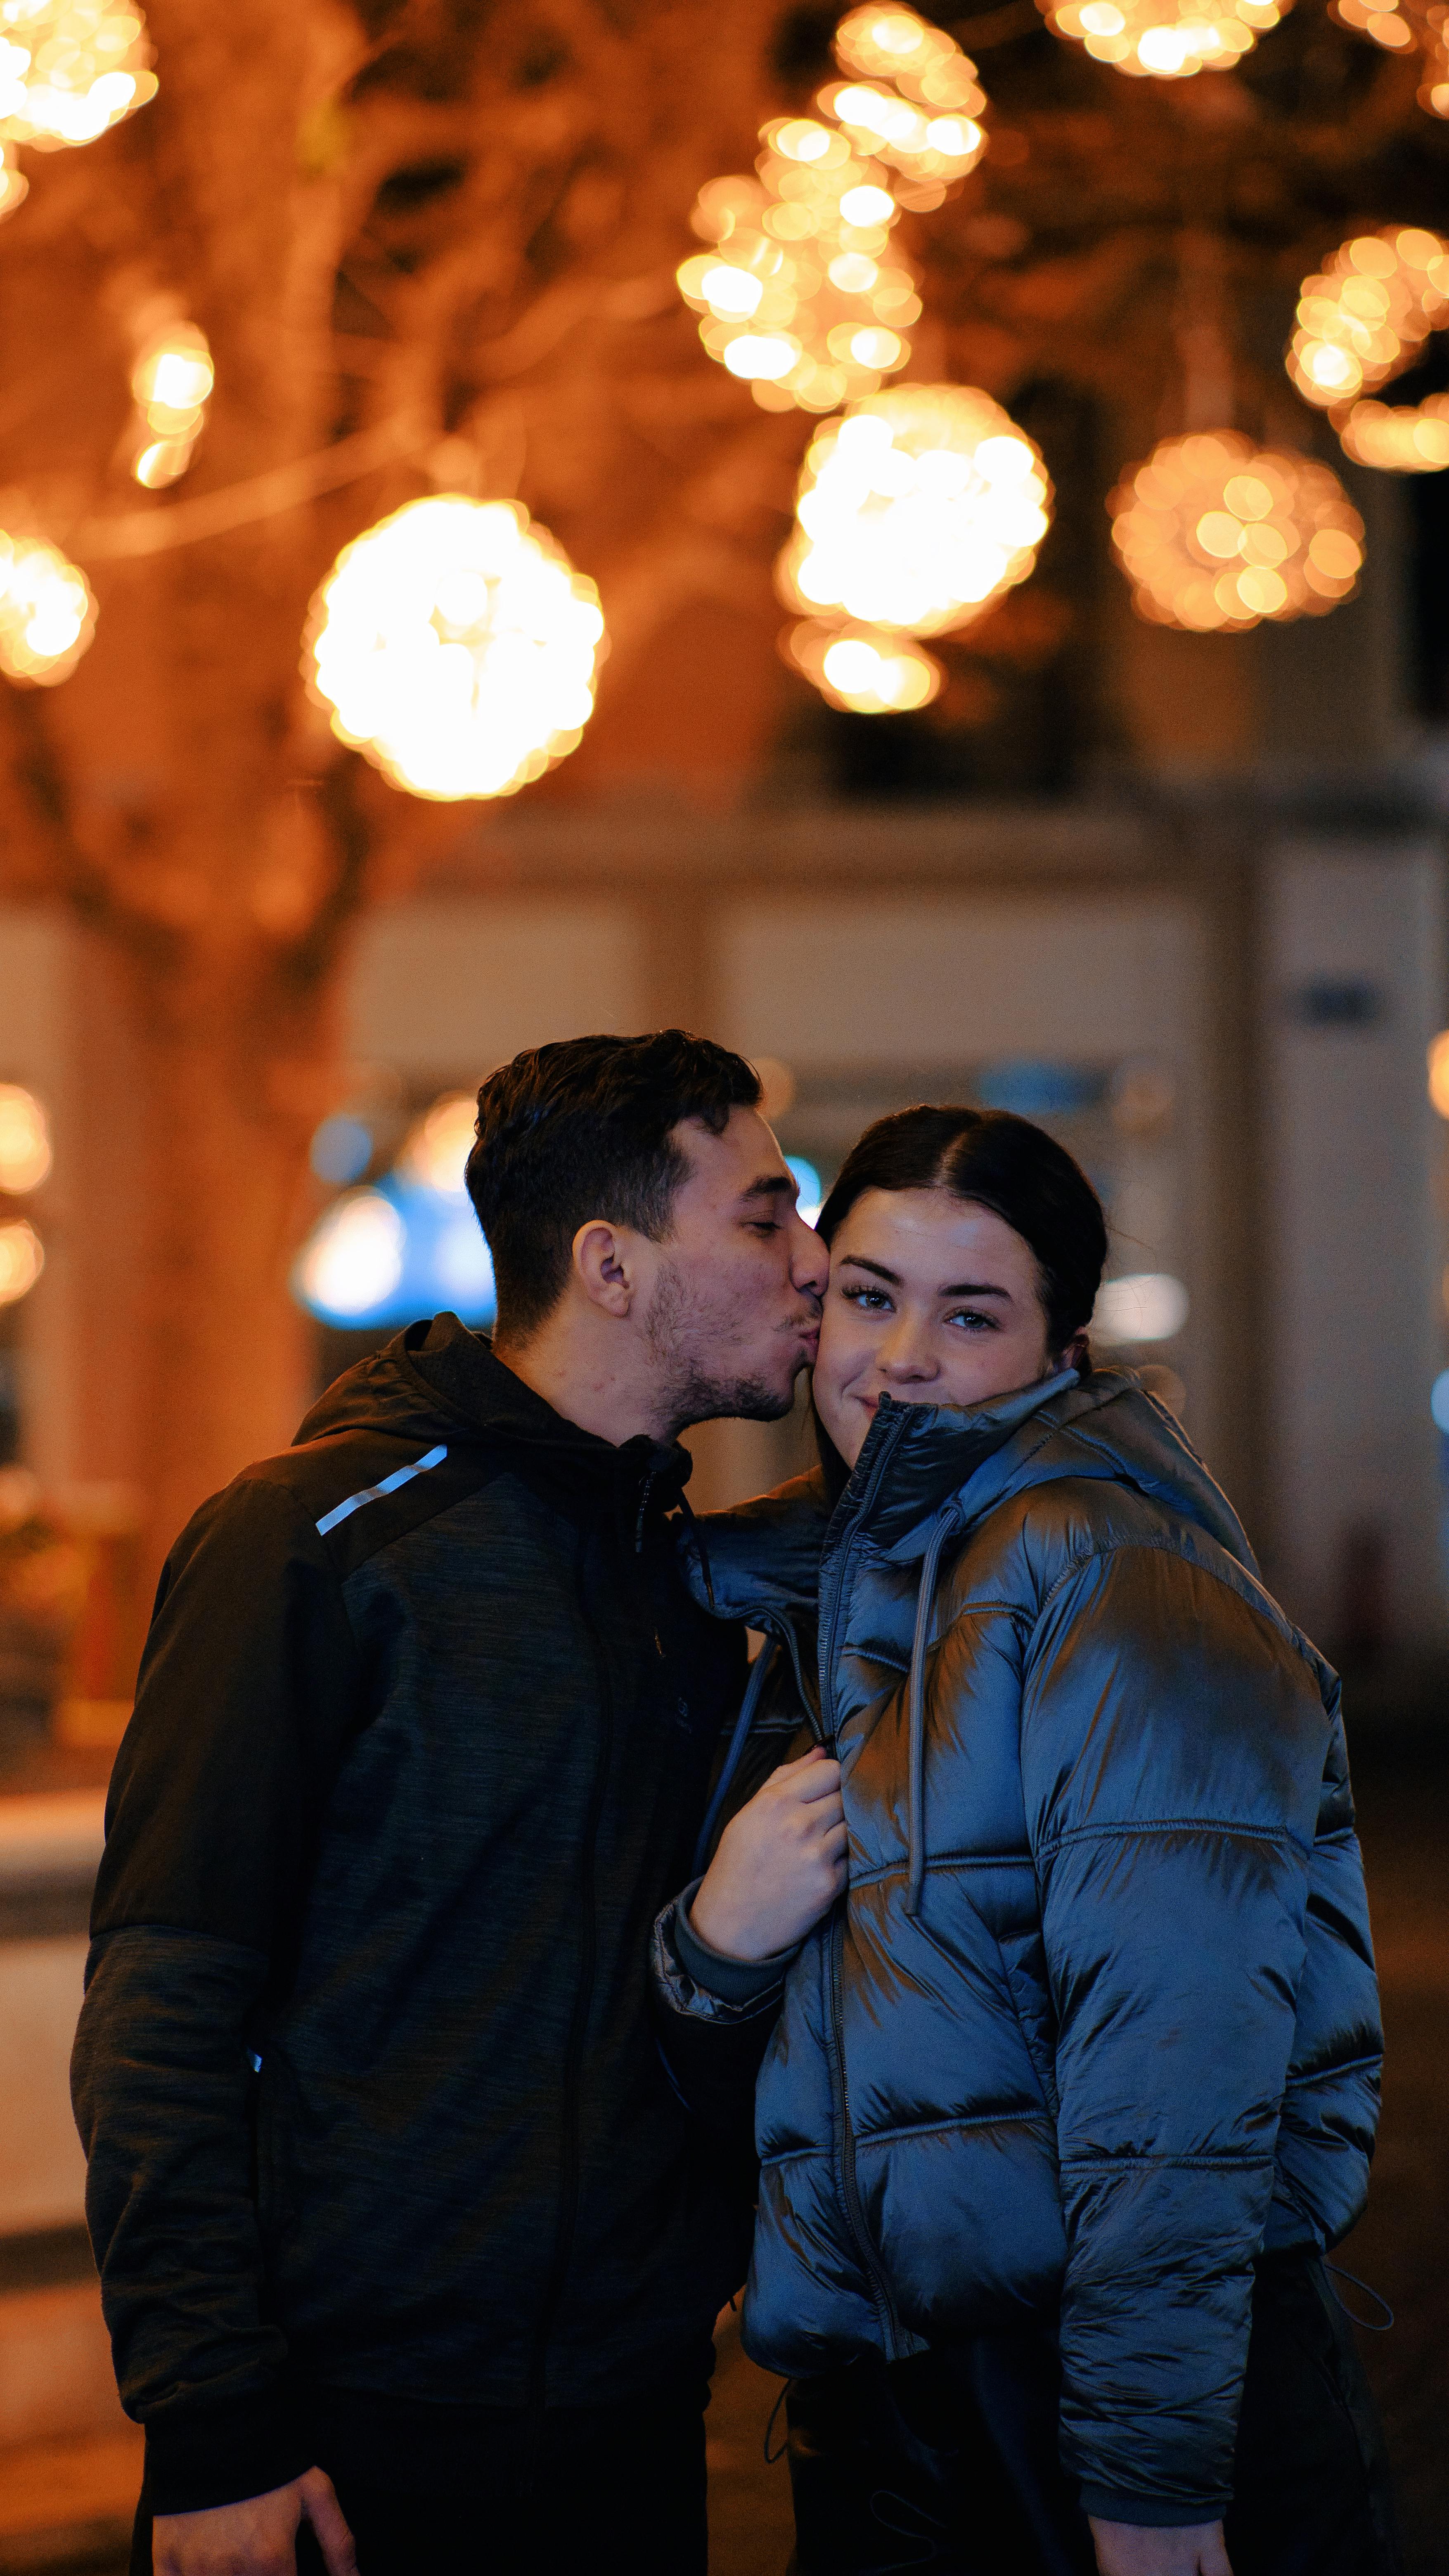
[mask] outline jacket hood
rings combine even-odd
[[[954,1501],[961,1525],[968,1528],[1006,1498],[1062,1479],[1112,1481],[1133,1487],[1174,1515],[1201,1528],[1255,1578],[1258,1565],[1237,1515],[1174,1418],[1129,1369],[1108,1367],[1079,1376],[1073,1370],[972,1409],[898,1404],[884,1398],[847,1490],[866,1494],[881,1455],[888,1457],[880,1498],[871,1516],[872,1534],[885,1556],[905,1562],[924,1554],[932,1523],[944,1504]]]
[[[963,1534],[1010,1496],[1066,1478],[1127,1484],[1204,1531],[1255,1578],[1257,1562],[1237,1515],[1173,1417],[1127,1368],[1106,1367],[1082,1377],[1071,1370],[971,1408],[900,1403],[884,1397],[851,1476],[833,1514],[819,1470],[731,1512],[702,1518],[717,1610],[724,1616],[764,1615],[813,1603],[822,1561],[863,1513],[868,1515],[872,1542],[885,1558],[905,1565],[924,1558],[946,1507]]]
[[[578,1487],[596,1486],[617,1496],[647,1485],[653,1504],[665,1508],[681,1499],[693,1462],[680,1443],[662,1444],[642,1435],[616,1445],[568,1421],[494,1355],[488,1336],[469,1330],[455,1314],[448,1312],[411,1326],[342,1375],[306,1414],[292,1445],[299,1446],[339,1436],[382,1433],[428,1445],[511,1447],[525,1454],[534,1470],[552,1474]]]

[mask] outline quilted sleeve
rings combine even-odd
[[[1315,1669],[1254,1588],[1166,1544],[1134,1543],[1092,1557],[1061,1576],[1030,1642],[1023,1700],[1022,1767],[1057,2030],[1061,2180],[1068,2246],[1062,2317],[1062,2454],[1092,2515],[1165,2527],[1215,2519],[1230,2501],[1233,2447],[1248,2337],[1252,2275],[1272,2200],[1275,2141],[1293,2047],[1313,1843],[1331,1727]]]

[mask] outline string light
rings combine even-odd
[[[1231,70],[1286,13],[1293,0],[1038,0],[1038,5],[1056,34],[1081,44],[1089,55],[1131,76],[1176,79],[1192,77],[1203,70]]]
[[[1304,279],[1297,308],[1297,325],[1285,361],[1292,382],[1306,401],[1333,413],[1402,372],[1431,331],[1449,322],[1449,242],[1425,229],[1390,227],[1343,242],[1320,274]]]
[[[807,616],[782,639],[784,652],[832,704],[866,714],[900,713],[927,705],[940,690],[943,672],[917,639],[966,627],[1008,588],[1028,577],[1050,518],[1051,489],[1039,452],[989,396],[973,388],[907,385],[881,391],[817,431],[805,456],[797,496],[795,530],[777,561],[777,583],[784,600]]]
[[[1418,92],[1419,103],[1430,113],[1442,118],[1449,117],[1449,13],[1439,0],[1331,0],[1330,14],[1344,26],[1367,37],[1391,53],[1408,53],[1417,46],[1424,58],[1424,77]]]
[[[883,391],[854,407],[846,419],[821,426],[807,452],[799,484],[795,531],[778,560],[779,587],[788,604],[818,616],[822,610],[891,632],[927,636],[966,626],[1006,589],[1028,577],[1049,522],[1050,486],[1038,452],[991,397],[971,387],[910,385]]]
[[[11,680],[49,686],[67,678],[89,645],[95,626],[96,606],[83,574],[47,542],[0,530],[0,670]]]
[[[419,796],[447,800],[513,793],[576,748],[592,708],[595,673],[604,648],[604,622],[593,583],[576,573],[555,541],[516,503],[438,494],[409,503],[346,547],[312,603],[304,660],[314,692],[333,709],[332,728],[400,786]]]
[[[126,0],[0,0],[0,139],[47,149],[88,144],[154,97],[157,87],[142,13]]]
[[[1395,408],[1367,398],[1354,404],[1338,429],[1344,451],[1356,462],[1383,471],[1407,473],[1435,472],[1449,467],[1449,395],[1429,396],[1421,405]]]
[[[30,1091],[18,1084],[4,1083],[0,1085],[0,1189],[12,1196],[28,1194],[44,1181],[53,1166],[48,1122],[43,1106]]]
[[[1260,449],[1239,432],[1210,431],[1162,441],[1109,498],[1113,540],[1133,589],[1133,606],[1147,621],[1196,631],[1244,631],[1266,618],[1279,621],[1324,613],[1354,592],[1363,559],[1363,524],[1329,468],[1299,455]]]
[[[16,1303],[26,1295],[39,1279],[44,1266],[44,1251],[40,1239],[28,1222],[21,1218],[0,1224],[0,1306]]]
[[[913,640],[852,622],[805,621],[785,631],[783,646],[788,659],[811,681],[828,703],[864,715],[913,711],[930,703],[939,692],[943,676],[940,665]]]
[[[694,232],[715,247],[684,262],[676,274],[683,298],[701,315],[700,336],[710,356],[748,383],[762,408],[826,413],[873,393],[910,360],[909,329],[921,316],[917,271],[889,245],[900,211],[935,208],[985,151],[984,100],[973,65],[952,39],[902,6],[857,8],[843,20],[835,39],[836,61],[849,78],[826,85],[815,101],[817,116],[774,119],[762,128],[756,175],[716,179],[700,191],[691,219]]]
[[[28,193],[28,181],[16,164],[10,147],[0,142],[0,221],[15,213]]]
[[[202,428],[206,404],[214,385],[214,369],[206,337],[195,325],[172,322],[147,342],[131,370],[131,390],[137,409],[137,443],[131,470],[135,480],[146,488],[158,488],[178,479],[185,471]]]

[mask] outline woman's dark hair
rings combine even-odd
[[[855,1202],[866,1192],[940,1188],[962,1201],[982,1205],[1003,1219],[1027,1243],[1035,1257],[1050,1354],[1065,1355],[1090,1322],[1107,1253],[1106,1223],[1098,1194],[1071,1155],[1039,1126],[1012,1112],[953,1105],[920,1105],[883,1117],[866,1129],[851,1151],[819,1214],[818,1231],[828,1246]]]

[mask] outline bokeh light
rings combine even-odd
[[[172,323],[147,342],[131,371],[131,390],[137,409],[137,434],[131,469],[135,480],[147,488],[158,488],[177,479],[186,469],[203,424],[205,407],[214,385],[214,370],[206,337],[195,325]]]
[[[1181,1281],[1168,1273],[1132,1274],[1102,1283],[1090,1326],[1092,1337],[1108,1348],[1174,1339],[1183,1329],[1189,1313],[1189,1294]]]
[[[15,162],[11,148],[0,143],[0,222],[16,212],[28,193],[28,181]]]
[[[14,1083],[0,1083],[0,1190],[13,1196],[26,1194],[38,1187],[50,1173],[53,1159],[48,1120],[42,1104],[28,1089]]]
[[[484,798],[515,792],[575,749],[592,708],[595,673],[604,648],[604,623],[594,584],[575,572],[554,540],[516,503],[441,494],[409,503],[346,547],[312,603],[304,661],[313,691],[333,709],[332,729],[408,792],[434,799]]]
[[[14,681],[50,686],[68,677],[93,639],[96,606],[83,574],[46,541],[0,530],[0,671]]]
[[[347,1112],[337,1112],[324,1119],[313,1134],[309,1151],[311,1167],[318,1178],[335,1186],[361,1179],[373,1157],[374,1146],[371,1130],[363,1120]]]
[[[1163,441],[1109,498],[1113,540],[1133,589],[1133,606],[1146,620],[1198,632],[1246,630],[1266,618],[1281,621],[1325,612],[1353,593],[1363,560],[1363,524],[1330,468],[1297,454],[1259,449],[1241,433],[1214,430]]]
[[[379,1189],[365,1188],[347,1192],[324,1213],[307,1242],[294,1273],[294,1287],[304,1303],[325,1318],[346,1324],[387,1303],[402,1279],[406,1236],[401,1213]]]
[[[700,336],[710,356],[747,382],[763,408],[827,413],[872,393],[910,360],[909,330],[921,313],[916,271],[889,244],[900,210],[929,211],[973,168],[986,148],[985,99],[971,62],[952,39],[902,6],[853,10],[836,32],[836,58],[847,78],[820,91],[814,116],[774,119],[763,128],[756,174],[716,179],[700,191],[691,219],[695,233],[715,247],[684,261],[676,274],[683,298],[701,315]]]
[[[449,1199],[466,1200],[464,1169],[476,1138],[477,1102],[473,1093],[446,1094],[435,1102],[410,1132],[399,1161],[399,1170],[426,1187]]]
[[[1320,273],[1302,281],[1295,330],[1285,361],[1292,382],[1305,400],[1334,414],[1403,371],[1431,331],[1449,322],[1449,242],[1426,229],[1391,227],[1344,241]]]
[[[1293,0],[1038,0],[1038,5],[1056,34],[1081,44],[1089,55],[1131,76],[1173,80],[1191,77],[1203,70],[1231,70],[1286,13]]]
[[[1437,472],[1449,466],[1449,395],[1438,393],[1416,406],[1392,407],[1369,398],[1356,402],[1339,425],[1340,440],[1346,454],[1354,461],[1377,470],[1405,473]]]
[[[843,710],[865,714],[905,713],[929,704],[939,692],[943,676],[940,665],[911,638],[854,622],[840,624],[811,620],[787,629],[782,640],[786,656],[814,685],[827,702]]]
[[[0,1224],[0,1306],[16,1303],[31,1290],[39,1278],[44,1266],[43,1246],[33,1227],[24,1219],[13,1219]]]
[[[1419,102],[1428,112],[1442,118],[1449,117],[1449,13],[1439,0],[1331,0],[1330,15],[1391,53],[1407,54],[1417,47],[1423,58],[1423,75],[1418,92]]]
[[[1439,1116],[1449,1121],[1449,1029],[1439,1033],[1429,1044],[1427,1051],[1427,1087],[1429,1101]]]
[[[153,97],[157,89],[143,15],[125,0],[0,0],[0,139],[47,149],[88,144]]]
[[[794,533],[780,556],[776,576],[787,604],[817,618],[823,613],[895,635],[930,636],[967,626],[1003,591],[1028,577],[1050,519],[1051,489],[1039,452],[990,397],[974,388],[910,385],[881,391],[815,433],[801,470]]]

